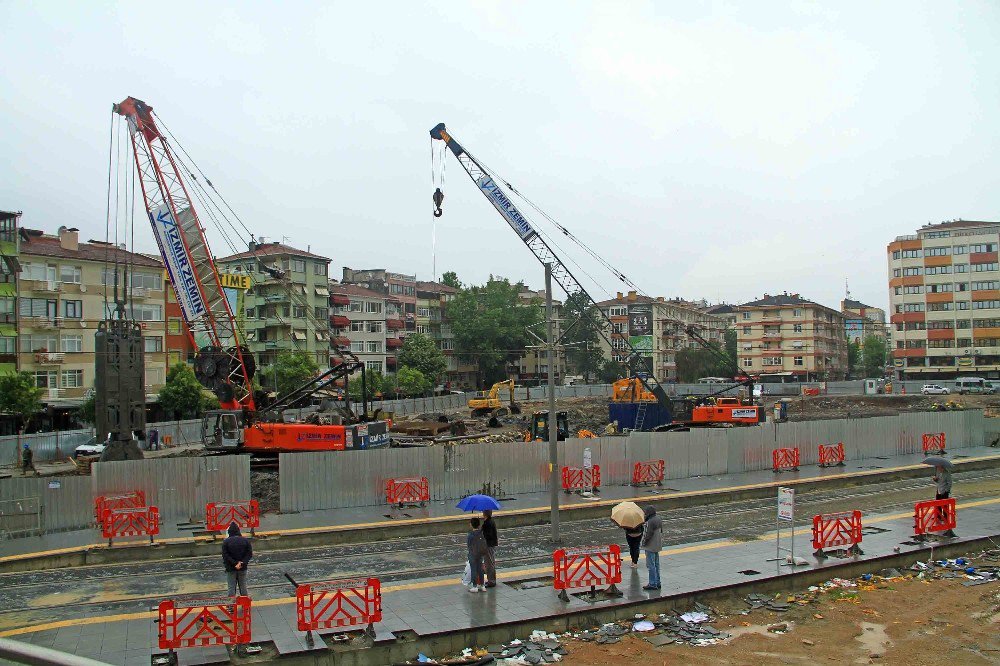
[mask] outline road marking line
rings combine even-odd
[[[0,631],[0,638],[8,637],[78,625],[85,625],[141,619],[151,619],[157,617],[157,612],[137,612],[114,615],[68,619]],[[661,555],[675,555],[743,545],[746,541],[735,541],[726,539],[666,549],[662,550]],[[382,592],[387,593],[441,587],[457,586],[455,582],[449,579],[435,579],[431,580],[382,586]],[[498,572],[498,579],[518,579],[528,576],[548,573],[552,571],[550,566]],[[281,597],[252,602],[253,608],[295,604],[295,597]],[[996,504],[1000,504],[1000,497],[957,504],[957,511]],[[866,520],[864,524],[880,523],[912,517],[912,512],[882,515]],[[756,541],[768,541],[774,538],[774,534],[766,534],[757,537]],[[795,534],[811,534],[811,528],[795,529]]]

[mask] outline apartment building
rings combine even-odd
[[[17,279],[20,268],[18,256],[20,241],[18,231],[18,222],[21,212],[0,211],[0,375],[12,374],[17,371]]]
[[[760,299],[737,306],[737,351],[740,367],[749,374],[764,379],[793,382],[842,380],[846,378],[848,370],[844,315],[839,311],[803,298],[798,294],[785,294],[775,296],[767,295]]]
[[[415,275],[390,272],[385,269],[354,269],[343,266],[341,283],[346,284],[354,284],[384,295],[398,305],[405,326],[404,331],[416,331],[416,287],[417,281]]]
[[[874,335],[882,340],[886,339],[885,311],[880,309],[846,297],[841,302],[841,310],[845,318],[845,332],[849,343],[862,343],[866,337]]]
[[[916,234],[897,237],[887,248],[892,349],[892,362],[899,376],[905,379],[944,379],[973,374],[990,378],[1000,378],[1000,262],[997,257],[1000,244],[1000,222],[955,220],[921,227]]]
[[[245,295],[245,343],[257,357],[259,368],[272,364],[280,354],[295,351],[304,351],[314,356],[321,369],[329,366],[330,332],[330,295],[328,287],[329,258],[276,242],[266,242],[262,239],[246,251],[218,259],[216,263],[220,272],[248,276],[251,284]]]
[[[618,292],[615,298],[597,303],[613,323],[608,331],[611,342],[610,346],[602,340],[605,356],[614,361],[622,362],[628,356],[628,344],[650,358],[656,378],[662,382],[677,381],[676,352],[686,347],[697,347],[701,344],[688,336],[685,329],[689,326],[694,326],[702,337],[714,344],[723,345],[727,319],[704,311],[699,307],[668,300],[663,297],[647,297],[630,290],[626,295]]]
[[[434,339],[445,356],[446,362],[445,375],[438,381],[445,388],[451,390],[467,389],[472,391],[477,385],[477,366],[468,359],[455,354],[454,336],[447,312],[448,303],[454,299],[459,289],[437,282],[417,281],[417,306],[416,331],[425,333]]]
[[[547,384],[550,363],[554,363],[554,376],[557,384],[562,384],[567,372],[567,356],[564,350],[555,350],[554,361],[550,361],[548,350],[543,348],[543,343],[535,342],[528,343],[533,347],[525,350],[516,363],[519,373],[516,379],[522,385],[540,385]],[[535,291],[523,286],[518,296],[523,305],[537,305],[545,309],[545,289]],[[554,336],[557,341],[562,334],[565,325],[572,323],[562,321],[562,301],[553,299],[553,313],[556,320],[553,326]],[[535,334],[545,340],[546,328],[544,324],[535,329]]]
[[[387,327],[388,310],[386,295],[352,284],[341,284],[331,280],[329,284],[330,324],[333,333],[331,344],[344,351],[350,351],[364,363],[367,371],[383,373],[390,369],[388,361],[389,339],[397,340],[396,333]],[[395,367],[395,356],[392,362]]]
[[[20,229],[20,257],[21,271],[18,281],[18,368],[33,374],[37,386],[46,390],[45,399],[50,406],[69,406],[78,404],[94,383],[94,337],[99,323],[107,317],[106,301],[113,301],[116,261],[119,266],[118,284],[125,289],[125,263],[130,265],[131,316],[142,325],[145,349],[145,382],[147,395],[151,398],[164,384],[166,366],[164,313],[166,293],[163,267],[160,260],[97,241],[80,242],[77,229],[60,227],[55,236],[31,229]]]

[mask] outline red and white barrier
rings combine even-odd
[[[113,545],[113,538],[133,536],[149,536],[150,543],[154,543],[154,537],[159,534],[159,517],[157,507],[144,507],[140,508],[127,508],[107,510],[104,514],[102,525],[102,536],[108,540],[108,546]]]
[[[828,557],[823,549],[847,546],[847,550],[850,554],[857,555],[863,554],[859,545],[862,540],[862,522],[860,510],[855,511],[817,515],[813,517],[812,538],[813,546],[815,550],[814,555],[819,558]]]
[[[567,493],[582,491],[589,489],[598,492],[601,484],[601,474],[599,465],[587,468],[563,467],[561,472],[562,488]]]
[[[105,495],[95,498],[95,518],[98,524],[102,523],[105,513],[113,509],[134,508],[146,507],[146,500],[144,492],[140,490],[129,491],[129,492]]]
[[[843,466],[845,463],[845,453],[843,443],[839,443],[835,445],[818,445],[819,463],[819,467]]]
[[[405,505],[418,504],[423,507],[430,501],[429,484],[427,477],[405,477],[386,480],[386,495],[387,503],[391,505],[396,504],[400,509]]]
[[[206,530],[212,532],[225,531],[233,521],[242,529],[249,529],[252,537],[256,528],[260,527],[260,516],[258,500],[247,500],[234,502],[214,502],[206,505]]]
[[[173,651],[179,648],[242,644],[251,641],[251,601],[249,597],[239,596],[187,601],[167,600],[161,601],[158,608],[158,648]]]
[[[298,630],[308,632],[335,627],[343,627],[364,625],[368,634],[374,638],[374,624],[382,620],[382,608],[379,578],[368,578],[350,579],[298,585],[296,589],[296,609]]]
[[[953,530],[957,525],[956,499],[952,498],[947,499],[933,500],[916,503],[914,507],[914,535],[916,540],[924,540],[927,534],[934,532],[943,532]]]
[[[644,484],[652,484],[661,485],[664,478],[665,468],[665,460],[648,460],[634,463],[631,485],[636,486]]]
[[[586,547],[556,550],[553,554],[553,588],[559,591],[559,599],[569,602],[567,590],[573,588],[590,587],[593,594],[597,586],[609,585],[606,593],[619,596],[622,594],[615,585],[622,581],[620,548],[616,543],[608,546]]]
[[[922,435],[922,450],[925,455],[931,454],[938,455],[945,453],[946,441],[946,436],[944,432],[938,433],[926,433]]]
[[[783,471],[798,471],[800,459],[800,454],[799,450],[796,446],[795,448],[777,448],[772,451],[772,468],[775,473]]]

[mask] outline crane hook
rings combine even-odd
[[[443,213],[441,206],[442,206],[444,195],[440,188],[436,188],[436,189],[432,197],[433,198],[433,202],[436,208],[433,213],[434,217],[441,217]]]

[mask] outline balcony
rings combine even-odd
[[[64,357],[64,353],[44,352],[36,352],[34,355],[35,364],[40,365],[59,365],[63,363]]]
[[[58,330],[62,324],[62,320],[57,317],[28,317],[23,319],[25,324],[39,330]]]
[[[763,338],[770,339],[777,339],[782,337],[781,331],[765,331],[763,334]]]
[[[389,366],[395,367],[397,363],[397,361],[396,357],[392,356],[388,356],[387,358],[386,356],[386,365]]]
[[[286,302],[290,301],[290,295],[286,293],[279,293],[277,294],[268,294],[263,297],[264,303],[275,303]]]
[[[386,327],[390,330],[401,330],[405,328],[405,322],[399,319],[386,319]]]
[[[338,336],[331,339],[331,341],[334,346],[346,348],[350,347],[352,341],[348,338],[343,336]]]
[[[336,328],[345,328],[351,326],[351,320],[347,316],[341,315],[332,315],[330,318],[331,327]]]
[[[29,291],[55,293],[61,292],[61,283],[55,280],[24,280],[25,286]]]
[[[141,287],[133,287],[130,292],[131,298],[141,299],[145,299],[149,297],[149,289]]]
[[[386,347],[389,349],[397,349],[403,347],[403,340],[398,338],[386,338]]]

